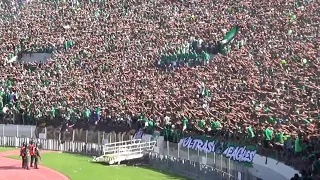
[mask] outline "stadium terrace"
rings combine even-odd
[[[304,179],[320,179],[319,126],[320,84],[319,5],[319,1],[282,1],[278,0],[245,2],[236,0],[228,1],[152,0],[148,1],[128,0],[92,0],[88,1],[32,0],[28,1],[13,0],[0,2],[0,122],[6,124],[37,125],[39,131],[43,127],[50,129],[50,136],[58,137],[60,133],[66,131],[61,138],[71,137],[72,129],[90,130],[90,133],[115,131],[120,132],[133,132],[142,129],[145,133],[163,135],[166,141],[175,144],[186,137],[211,137],[212,141],[191,142],[187,145],[193,149],[197,148],[208,152],[214,148],[214,142],[227,144],[232,142],[232,148],[224,145],[225,156],[248,162],[258,154],[268,159],[272,158],[296,169]],[[79,131],[79,137],[85,134]]]

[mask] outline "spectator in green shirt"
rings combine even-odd
[[[177,60],[179,63],[183,61],[183,54],[179,53],[177,55]]]
[[[202,119],[198,121],[198,127],[203,130],[204,130],[206,124],[205,120]]]
[[[147,127],[146,133],[149,134],[153,134],[154,128],[155,123],[154,122],[152,119],[146,119],[146,123],[145,124],[147,125],[146,129]]]
[[[211,125],[211,129],[212,131],[216,131],[221,128],[221,123],[218,121],[214,121],[212,120],[210,121]]]
[[[184,62],[188,62],[189,60],[189,56],[191,55],[187,52],[188,53],[183,54],[183,58]]]
[[[278,143],[282,145],[284,144],[284,139],[283,134],[285,133],[281,132],[278,132],[278,130],[275,134],[274,138],[276,143]]]
[[[172,61],[178,61],[178,55],[175,53],[173,53],[172,56]]]
[[[264,148],[268,148],[273,135],[273,128],[271,127],[266,126],[268,127],[264,130],[264,139],[265,137],[264,144]]]
[[[302,137],[300,133],[296,138],[295,141],[295,156],[300,156],[302,151],[302,143],[301,139]]]
[[[249,126],[248,129],[248,134],[249,138],[254,138],[255,136],[252,126]]]

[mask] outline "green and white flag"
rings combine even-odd
[[[233,27],[229,32],[228,31],[221,42],[220,40],[220,46],[219,53],[226,55],[227,54],[231,51],[231,46],[229,45],[233,40],[236,36],[239,31],[239,27],[237,26]]]
[[[228,45],[236,36],[239,30],[239,28],[240,27],[236,26],[234,27],[228,32],[226,34],[221,42],[221,45],[224,46]]]

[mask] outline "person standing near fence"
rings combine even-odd
[[[29,159],[28,161],[29,155],[29,150],[26,144],[27,143],[24,143],[24,147],[21,152],[22,160],[23,158],[23,168],[29,170],[29,163],[28,165]]]
[[[41,160],[40,150],[39,147],[40,149],[40,144],[38,143],[37,142],[35,147],[34,151],[35,149],[34,160],[34,167],[35,169],[39,169],[38,166],[39,160]]]
[[[26,167],[23,165],[25,165],[25,161],[24,160],[25,154],[24,154],[26,146],[25,147],[26,143],[24,142],[23,142],[21,147],[20,150],[20,156],[22,159],[22,168]]]
[[[30,156],[30,147],[26,145],[25,152],[25,167],[28,171],[29,170],[29,166]]]
[[[29,147],[30,151],[30,156],[31,160],[30,163],[30,167],[33,167],[33,163],[35,160],[35,149],[33,140],[31,140],[30,143]]]

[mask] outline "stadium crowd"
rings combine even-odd
[[[320,97],[319,74],[320,38],[319,1],[306,0],[296,1],[273,0],[267,1],[228,1],[216,0],[212,1],[196,0],[114,0],[108,1],[100,0],[48,1],[44,0],[16,1],[0,1],[0,31],[0,84],[2,119],[12,114],[16,123],[31,124],[56,120],[58,116],[75,123],[80,119],[96,125],[108,120],[130,126],[132,119],[139,119],[143,126],[154,127],[163,130],[165,135],[184,133],[204,133],[256,145],[264,150],[260,153],[279,152],[279,158],[303,171],[303,175],[318,178],[320,173],[319,135],[320,117],[319,111]],[[206,65],[192,66],[184,65],[173,71],[157,68],[157,63],[161,56],[172,50],[178,50],[192,39],[199,38],[207,42],[221,40],[225,33],[237,24],[241,29],[234,41],[246,41],[245,46],[231,50],[226,56],[220,55],[216,56]],[[34,63],[8,63],[15,56],[22,57],[27,54],[37,52],[52,53],[52,58],[48,62]]]

